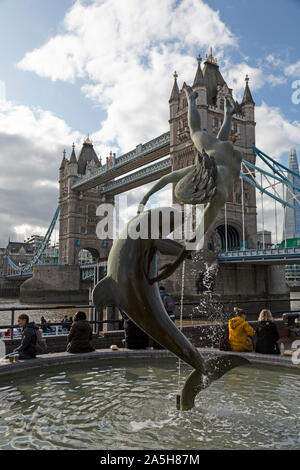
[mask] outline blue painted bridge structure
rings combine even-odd
[[[219,263],[240,263],[263,264],[280,264],[284,265],[291,264],[300,264],[300,247],[290,247],[286,248],[271,248],[259,249],[239,250],[219,252],[218,257]]]
[[[254,249],[245,250],[221,251],[218,254],[218,262],[221,264],[243,263],[254,264],[273,264],[277,265],[300,264],[300,247],[291,247],[287,248],[276,248]],[[94,278],[95,272],[100,266],[106,270],[106,263],[102,263],[98,264],[92,264],[81,266],[81,279],[84,280]]]

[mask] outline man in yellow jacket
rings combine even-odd
[[[255,330],[246,322],[246,313],[241,309],[234,307],[235,317],[229,320],[229,340],[232,351],[246,352],[253,351],[253,344],[251,338],[253,338],[255,334]]]

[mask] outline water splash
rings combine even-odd
[[[179,330],[182,331],[183,323],[183,319],[184,299],[184,295],[185,275],[185,259],[182,264],[182,275],[181,294],[180,314],[180,321]],[[178,362],[178,386],[179,388],[181,377],[181,360],[179,357]]]
[[[227,314],[224,310],[224,306],[219,297],[215,292],[214,289],[219,268],[217,260],[207,260],[207,256],[202,252],[193,253],[191,271],[193,276],[197,281],[199,294],[199,303],[192,308],[191,318],[194,320],[195,316],[198,320],[200,318],[211,323],[222,323],[227,320]],[[216,327],[209,332],[207,332],[210,341],[214,343],[218,341],[218,336],[219,334]],[[203,266],[201,271],[199,271],[199,262]]]

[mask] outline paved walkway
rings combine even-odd
[[[5,363],[0,360],[0,376],[4,376],[18,373],[30,370],[44,369],[53,366],[79,363],[94,360],[107,362],[113,360],[122,361],[130,359],[156,359],[176,357],[167,350],[152,349],[142,350],[129,350],[124,348],[114,351],[107,349],[97,350],[94,352],[82,354],[56,353],[40,355],[35,359],[23,361],[19,361],[15,363]],[[226,352],[208,348],[198,348],[201,353],[205,355],[217,354],[222,355],[234,354],[242,356],[248,359],[252,364],[263,364],[267,365],[293,368],[300,371],[300,364],[296,364],[292,361],[292,357],[275,355],[268,355],[253,353],[244,353]],[[300,353],[298,356],[298,362],[300,362]]]

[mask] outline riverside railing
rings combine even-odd
[[[88,305],[79,305],[47,306],[24,306],[16,307],[18,306],[6,307],[1,307],[0,312],[11,312],[11,320],[10,324],[6,325],[0,324],[0,329],[10,329],[10,335],[7,339],[13,339],[14,335],[14,328],[20,328],[15,322],[16,312],[23,313],[31,311],[41,311],[75,309],[89,309],[90,313],[94,306],[90,304]],[[59,325],[63,326],[63,322],[47,322],[47,326],[59,326]],[[97,321],[90,321],[90,323],[102,323],[115,322],[115,320],[107,321],[108,320]],[[39,325],[41,323],[35,322]]]
[[[42,311],[47,311],[51,310],[55,311],[71,309],[89,309],[92,317],[92,312],[95,307],[92,303],[87,305],[58,305],[52,306],[23,306],[1,307],[0,312],[11,312],[11,320],[9,324],[0,325],[0,329],[10,329],[10,336],[6,339],[13,339],[14,335],[14,329],[19,328],[19,327],[15,322],[17,312]],[[286,299],[250,299],[252,300],[233,299],[225,300],[221,302],[217,300],[210,300],[210,305],[221,305],[225,308],[225,305],[237,305],[245,303],[264,303],[265,308],[271,309],[274,317],[287,313],[293,313],[300,312],[300,308],[291,310],[273,310],[272,308],[272,304],[278,302],[285,302],[290,299]],[[105,320],[88,320],[91,325],[98,326],[98,331],[101,331],[104,324],[115,323],[121,323],[123,319],[111,319]],[[202,314],[194,314],[183,315],[183,320],[205,320],[209,320],[210,318]],[[187,301],[183,302],[183,306],[200,306],[199,301]],[[47,322],[47,326],[63,326],[64,322]],[[230,315],[223,309],[222,316],[225,316],[219,320],[224,320],[226,315]],[[257,311],[253,312],[247,312],[247,315],[258,315]],[[300,301],[300,298],[291,299],[290,300],[291,302]],[[180,306],[182,302],[175,302],[175,305]],[[175,318],[179,320],[179,314],[178,316],[175,311]],[[70,322],[67,326],[71,326]],[[35,322],[39,325],[41,323]]]

